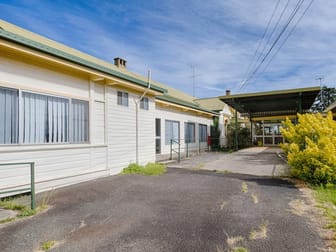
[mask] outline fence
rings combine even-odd
[[[10,190],[5,191],[1,191],[0,194],[10,194],[18,192],[23,192],[30,191],[31,195],[31,209],[34,210],[36,206],[35,187],[35,162],[21,162],[17,163],[1,163],[0,166],[4,166],[23,165],[30,165],[30,187],[23,188]],[[6,188],[2,188],[5,189],[9,189],[14,187],[8,187]]]

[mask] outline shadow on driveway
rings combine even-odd
[[[200,169],[221,171],[244,174],[275,177],[288,175],[288,165],[281,157],[282,150],[280,148],[272,147],[254,147],[250,148],[244,149],[232,153],[214,152],[206,153],[184,160],[177,164],[170,164],[171,167],[191,169],[195,169],[200,168]]]
[[[313,224],[305,217],[299,216],[292,211],[290,203],[298,199],[304,201],[300,191],[288,182],[278,179],[235,174],[227,174],[208,171],[196,171],[169,168],[167,173],[161,176],[151,177],[136,175],[117,175],[56,190],[51,197],[50,203],[53,207],[48,211],[28,219],[0,226],[0,251],[36,251],[43,242],[54,240],[59,243],[51,251],[200,251],[229,251],[236,247],[244,247],[251,251],[320,251],[324,244]]]

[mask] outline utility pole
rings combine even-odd
[[[196,75],[196,69],[194,64],[190,64],[190,66],[192,69],[192,75],[191,77],[193,81],[192,83],[193,85],[193,97],[195,97],[195,92],[196,84],[195,86],[196,77],[200,75]]]
[[[320,87],[321,97],[321,101],[323,104],[323,89],[322,80],[324,80],[324,77],[322,76],[315,79],[318,80],[319,80]]]

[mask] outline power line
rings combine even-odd
[[[249,65],[245,74],[243,75],[245,76],[242,82],[242,83],[246,80],[249,75],[251,69],[255,64],[252,63],[256,63],[259,59],[259,58],[255,61],[256,56],[265,37],[268,31],[270,25],[272,21],[276,11],[280,2],[280,0],[278,0],[274,8],[271,16],[268,22],[265,30],[264,31],[262,36],[259,40],[258,45],[256,49],[252,58],[252,60]]]
[[[244,87],[248,82],[250,79],[254,77],[254,76],[260,68],[263,63],[264,63],[266,59],[270,54],[275,46],[278,42],[284,33],[287,29],[289,25],[292,21],[293,19],[296,15],[298,11],[301,7],[305,0],[299,0],[296,5],[294,9],[290,15],[286,23],[279,34],[276,38],[267,52],[261,61],[250,75],[243,84],[244,85],[241,85],[240,89]]]
[[[287,35],[286,37],[278,48],[272,56],[270,60],[269,60],[267,64],[262,71],[257,75],[259,76],[265,72],[277,54],[281,49],[287,41],[288,39],[292,34],[296,28],[299,23],[305,15],[308,10],[309,10],[311,6],[314,1],[315,0],[311,0],[310,2],[299,18],[296,22],[295,24]],[[256,78],[258,78],[257,76]]]

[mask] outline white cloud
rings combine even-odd
[[[195,65],[196,75],[197,95],[202,97],[222,95],[226,89],[234,90],[243,79],[260,37],[274,8],[276,1],[258,0],[251,1],[221,0],[200,1],[202,0],[186,1],[169,0],[158,2],[153,0],[144,2],[130,1],[126,3],[113,1],[92,1],[81,5],[71,6],[70,2],[61,7],[59,1],[35,4],[33,9],[26,3],[1,5],[5,19],[103,59],[111,61],[117,56],[124,57],[128,62],[129,69],[144,75],[148,68],[152,68],[154,79],[192,94],[192,69],[190,65]],[[252,79],[242,91],[257,91],[317,85],[316,77],[321,75],[325,77],[325,84],[333,86],[336,81],[335,69],[336,65],[336,49],[333,45],[336,31],[336,23],[334,19],[335,0],[315,1],[286,43],[276,56],[266,71]],[[285,5],[287,0],[282,0],[274,21],[279,17],[280,11]],[[291,1],[287,11],[292,11],[297,1]],[[306,6],[310,1],[304,1]],[[283,16],[288,18],[288,12]]]

